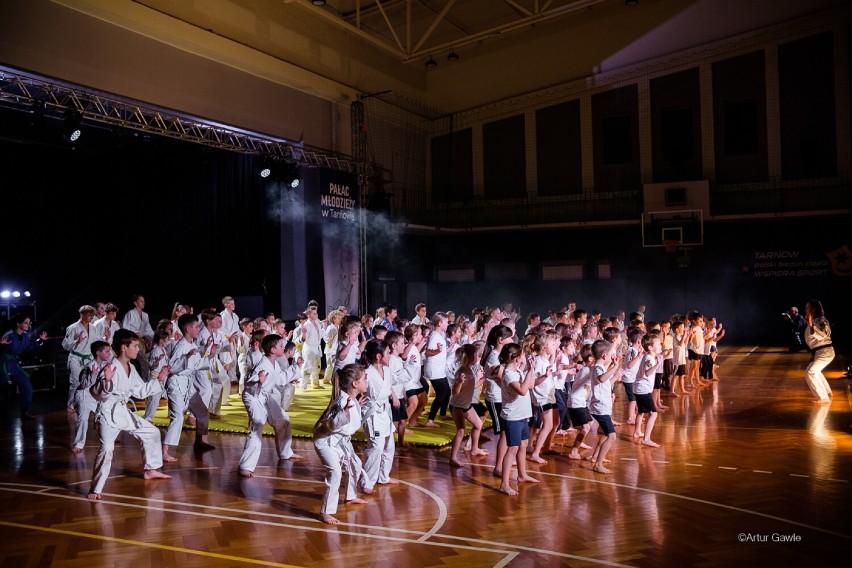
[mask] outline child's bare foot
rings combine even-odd
[[[568,435],[568,432],[569,431],[560,429],[556,431],[555,436],[560,437],[564,437]]]
[[[636,419],[631,419],[627,421],[627,424],[632,425],[634,425],[636,421],[634,420]]]
[[[489,451],[479,448],[476,449],[471,451],[471,456],[485,456],[489,455]]]
[[[375,489],[371,488],[362,487],[361,490],[362,493],[367,494],[373,494],[375,493]]]
[[[502,478],[502,471],[499,471],[495,469],[491,471],[493,476],[498,478]]]
[[[101,500],[101,494],[99,493],[90,492],[87,496],[89,500],[96,501]]]
[[[173,463],[178,461],[178,459],[166,453],[164,453],[162,457],[163,462],[166,463]]]
[[[299,460],[303,459],[303,456],[299,454],[295,454],[295,453],[288,458],[283,458],[281,459],[288,460]]]
[[[576,451],[571,451],[567,456],[568,459],[573,460],[581,460],[582,456]]]
[[[197,440],[194,445],[195,451],[207,451],[215,449],[215,446],[203,441],[199,441]]]
[[[547,464],[547,460],[543,459],[540,457],[536,455],[532,455],[528,458],[528,462],[529,461],[540,464]]]
[[[320,516],[320,520],[324,523],[329,524],[336,525],[340,523],[340,521],[333,516],[331,515],[325,514],[321,514]]]
[[[369,503],[365,500],[357,497],[352,499],[345,502],[347,504],[365,504]]]
[[[517,495],[517,491],[516,491],[509,486],[500,485],[499,491],[507,495],[511,496],[515,496]]]
[[[430,420],[424,425],[427,427],[436,428],[440,428],[440,425],[436,424],[434,421]]]
[[[186,419],[186,424],[190,426],[195,426],[197,421],[196,422],[196,418],[193,416],[191,416]]]
[[[518,478],[518,482],[540,483],[540,480],[537,479],[528,475],[524,475],[526,476],[520,477]]]
[[[468,443],[466,443],[463,449],[463,451],[468,452],[470,452],[472,448],[472,445],[469,440]]]
[[[644,435],[644,433],[642,432],[635,432],[633,436],[635,440],[637,438],[642,438]]]
[[[595,472],[603,474],[607,474],[612,473],[610,472],[612,471],[600,464],[594,466],[593,471]]]
[[[591,449],[591,446],[588,445],[584,443],[581,443],[579,449]]]
[[[172,477],[159,471],[154,469],[146,470],[143,475],[143,478],[147,480],[154,479],[171,479]]]
[[[667,406],[660,404],[659,407],[660,410],[668,410],[669,408],[669,406]]]
[[[78,454],[82,452],[83,450],[83,448],[75,447],[71,449],[71,452],[74,454]]]
[[[659,444],[654,442],[650,440],[642,440],[641,444],[646,446],[653,447],[659,447]]]
[[[389,478],[387,481],[383,482],[378,482],[379,485],[396,485],[400,483],[399,480],[393,478]]]
[[[613,421],[613,425],[616,427],[621,427],[623,424],[621,422]]]
[[[254,472],[246,469],[240,469],[238,474],[242,477],[246,478],[250,478],[254,477]]]
[[[456,467],[458,468],[463,467],[464,464],[456,460],[450,460],[449,463],[451,467]]]

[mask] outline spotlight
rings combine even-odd
[[[73,109],[69,109],[66,113],[64,122],[63,135],[68,141],[75,142],[80,139],[82,132],[80,127],[82,120],[80,113]]]
[[[300,173],[297,164],[290,162],[285,162],[281,164],[281,169],[280,180],[291,188],[294,189],[298,187],[300,183]]]
[[[460,58],[458,54],[453,50],[447,55],[447,60],[453,62],[458,61]]]
[[[276,164],[271,157],[266,155],[261,155],[259,163],[259,175],[262,179],[266,180],[272,176],[276,168]]]
[[[0,298],[7,299],[11,297],[11,292],[7,290],[2,290],[4,291],[0,292]]]
[[[24,291],[24,293],[23,293],[25,297],[31,297],[31,293],[28,291]]]
[[[18,291],[13,291],[12,294],[13,297],[16,298],[20,297],[21,295],[22,294]]]
[[[437,62],[434,58],[430,56],[428,60],[425,63],[425,67],[428,68],[434,68],[438,66]]]

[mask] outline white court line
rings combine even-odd
[[[772,473],[771,471],[761,470],[753,470],[753,473],[769,474],[773,474]]]
[[[448,512],[446,504],[438,495],[427,489],[418,485],[402,480],[397,480],[402,484],[407,485],[424,493],[435,501],[438,507],[439,513],[438,518],[430,530],[425,533],[417,540],[420,541],[425,541],[432,537],[440,528],[442,528],[448,516]]]
[[[753,353],[758,349],[759,349],[759,346],[756,346],[748,352],[744,357],[747,357]]]
[[[419,544],[444,548],[452,548],[497,554],[518,555],[518,550],[549,556],[553,556],[619,568],[630,568],[629,566],[609,561],[519,545],[451,535],[435,534],[435,538],[481,544],[498,548],[486,548],[474,546],[411,539],[341,530],[337,527],[329,528],[318,520],[301,517],[287,517],[282,515],[228,508],[169,501],[104,493],[102,496],[114,496],[152,502],[174,503],[184,506],[226,511],[241,514],[285,518],[296,518],[301,521],[308,521],[322,525],[317,527],[276,522],[191,511],[126,503],[116,501],[100,500],[99,504],[180,514],[260,525],[334,534],[341,534],[358,537],[412,544]],[[4,491],[45,496],[78,501],[89,502],[86,498],[75,495],[48,494],[14,488],[14,484],[9,483],[0,485],[12,485],[11,489],[0,486],[0,491]],[[414,531],[367,525],[358,525],[366,528],[423,535],[422,531]],[[505,557],[498,565],[505,566]],[[58,487],[51,489],[63,489]]]
[[[734,467],[722,466],[718,466],[718,469],[729,470],[736,470],[739,468]]]
[[[520,554],[517,552],[512,552],[507,554],[505,558],[495,565],[494,568],[502,568],[506,566]]]
[[[805,475],[799,474],[790,473],[789,476],[804,478],[808,478],[810,477],[809,475]]]
[[[661,464],[668,464],[671,462],[667,461],[656,461],[656,460],[652,462],[654,463]]]
[[[685,466],[694,467],[703,467],[703,464],[688,463],[688,462],[684,464]]]
[[[627,457],[622,457],[619,459],[626,461],[638,461],[637,458]]]

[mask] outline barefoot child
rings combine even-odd
[[[292,430],[289,417],[280,406],[277,399],[272,395],[274,388],[282,383],[280,367],[277,362],[285,354],[287,341],[276,333],[264,336],[261,346],[264,356],[247,379],[242,397],[250,421],[250,425],[239,464],[239,474],[243,477],[252,477],[261,453],[263,426],[268,422],[274,430],[277,453],[280,460],[299,460],[302,456],[292,451]]]
[[[512,464],[516,463],[518,471],[518,482],[540,482],[526,473],[526,452],[529,436],[529,419],[532,415],[530,396],[529,391],[534,387],[536,376],[533,357],[529,357],[524,368],[522,348],[517,344],[511,342],[502,349],[500,356],[500,362],[503,367],[502,384],[502,415],[505,426],[506,451],[503,459],[500,491],[511,496],[517,495],[517,491],[510,486]]]
[[[461,448],[465,432],[464,420],[472,408],[473,391],[484,382],[484,373],[482,368],[478,363],[477,353],[478,349],[474,344],[468,344],[459,348],[459,366],[455,374],[449,403],[456,431],[452,444],[449,461],[451,466],[460,468],[463,464],[457,460],[457,453]],[[472,416],[478,420],[467,419],[474,425],[471,433],[472,447],[478,448],[478,441],[482,424],[474,412]]]
[[[398,331],[387,332],[385,340],[388,344],[389,350],[388,368],[391,376],[391,415],[397,435],[396,445],[400,447],[406,446],[404,440],[408,416],[406,408],[405,385],[408,379],[404,369],[404,363],[400,356],[405,348],[403,333]]]
[[[657,416],[657,412],[652,393],[656,374],[662,366],[663,362],[661,354],[662,349],[659,337],[647,333],[642,340],[644,355],[640,373],[636,382],[637,416],[634,432],[634,439],[642,439],[641,444],[652,447],[660,446],[651,440],[651,435]],[[643,416],[648,417],[643,433],[642,429]]]
[[[599,340],[592,344],[592,353],[595,359],[595,364],[591,372],[592,394],[590,409],[592,416],[599,424],[598,443],[591,457],[594,464],[593,471],[606,474],[611,472],[603,465],[607,463],[606,455],[617,437],[611,415],[612,411],[612,383],[620,379],[624,371],[613,357],[613,346],[609,341]]]
[[[100,438],[100,447],[95,460],[92,483],[88,499],[93,500],[100,500],[102,491],[110,472],[115,440],[122,431],[129,433],[141,442],[144,458],[144,479],[168,479],[172,477],[157,470],[162,467],[161,436],[160,431],[149,422],[132,412],[126,405],[131,398],[145,398],[162,390],[164,382],[168,376],[169,368],[165,366],[155,380],[144,382],[130,362],[138,356],[140,350],[138,334],[125,329],[120,329],[115,334],[113,340],[113,348],[116,354],[115,360],[104,368],[102,377],[92,377],[93,382],[101,379],[105,384],[104,390],[109,391],[107,398],[99,403],[97,414]]]
[[[346,504],[366,504],[364,500],[357,497],[357,484],[361,471],[361,462],[351,445],[351,437],[361,426],[361,406],[357,399],[367,390],[367,383],[363,368],[357,364],[349,364],[338,370],[329,405],[318,420],[313,429],[313,440],[316,451],[326,471],[325,480],[326,488],[322,503],[320,518],[323,522],[330,524],[339,524],[339,520],[333,516],[337,511],[343,465],[348,473],[346,492]]]
[[[579,452],[585,445],[583,441],[590,431],[592,419],[588,406],[592,391],[591,372],[594,365],[594,359],[591,345],[584,345],[580,352],[580,357],[584,365],[578,373],[571,387],[568,411],[572,425],[577,429],[577,434],[568,457],[572,460],[580,460],[582,457]]]
[[[389,353],[387,343],[383,340],[369,341],[364,351],[362,364],[366,367],[367,388],[362,407],[362,422],[367,439],[366,459],[360,477],[360,483],[364,493],[373,494],[375,484],[395,484],[399,482],[390,477],[395,450],[390,407],[390,399],[392,394],[390,373],[387,368]]]

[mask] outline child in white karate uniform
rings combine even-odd
[[[99,403],[97,415],[100,435],[100,448],[95,460],[92,483],[88,498],[92,500],[100,500],[102,491],[110,472],[115,440],[119,433],[123,431],[130,433],[141,442],[144,455],[144,479],[168,479],[172,477],[158,471],[163,462],[161,450],[161,434],[157,428],[134,413],[126,406],[130,398],[144,398],[161,390],[169,372],[168,367],[164,368],[154,381],[144,382],[130,362],[139,355],[139,337],[129,330],[123,329],[116,332],[113,343],[117,358],[104,369],[103,380],[109,385],[106,390],[110,391],[106,399]]]
[[[292,430],[289,417],[282,409],[275,398],[271,394],[276,385],[281,383],[281,372],[277,362],[279,358],[283,357],[286,349],[286,340],[277,334],[269,334],[263,338],[261,346],[264,356],[247,379],[242,397],[250,422],[250,427],[239,464],[239,474],[244,477],[252,477],[261,453],[263,427],[267,422],[274,428],[278,455],[281,460],[301,459],[301,455],[294,453],[292,449]]]
[[[196,419],[196,430],[195,449],[201,451],[215,449],[205,441],[208,433],[209,412],[198,389],[197,374],[206,372],[209,367],[209,359],[215,356],[216,350],[211,337],[200,353],[195,343],[200,333],[200,323],[194,314],[187,313],[178,317],[178,326],[183,338],[176,344],[169,363],[170,373],[167,385],[168,402],[170,423],[163,440],[162,456],[165,462],[174,462],[178,459],[169,455],[169,446],[175,446],[179,444],[186,412],[190,408]]]
[[[339,520],[335,518],[339,501],[339,491],[344,465],[348,473],[348,477],[345,500],[347,504],[363,504],[367,502],[357,497],[357,483],[361,473],[361,462],[351,445],[351,436],[362,426],[361,406],[357,398],[367,391],[367,382],[363,368],[357,364],[349,364],[338,370],[329,405],[320,417],[313,429],[313,440],[315,449],[325,469],[325,481],[326,489],[323,497],[320,518],[324,523],[339,524]]]
[[[368,384],[362,409],[362,422],[367,438],[366,458],[360,479],[360,483],[364,493],[373,494],[375,484],[397,484],[398,482],[390,477],[395,450],[395,446],[390,409],[390,399],[392,391],[392,381],[387,365],[389,358],[389,348],[384,340],[368,342],[364,353],[363,362],[366,366],[365,374]]]
[[[89,417],[97,412],[98,403],[89,392],[89,387],[102,370],[113,358],[113,352],[109,343],[102,341],[94,341],[91,347],[91,351],[93,358],[82,370],[75,394],[74,403],[76,411],[75,438],[71,451],[75,454],[81,453],[85,445],[88,427]]]

